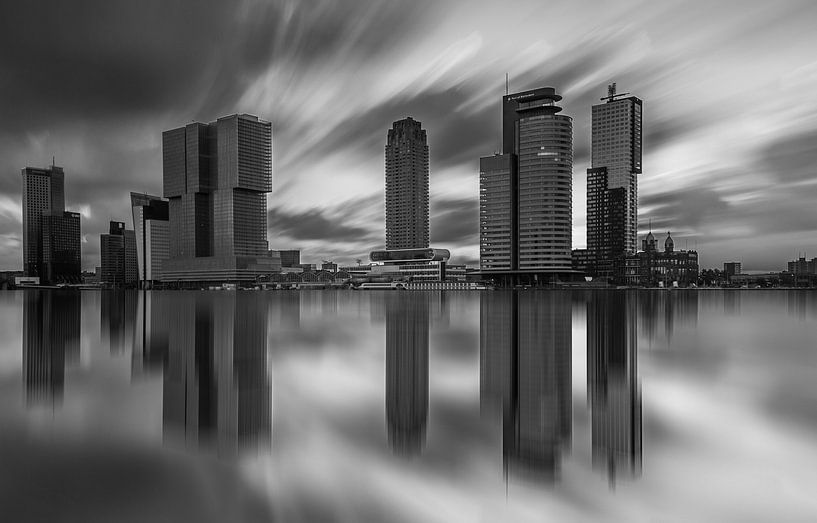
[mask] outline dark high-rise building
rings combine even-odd
[[[562,453],[570,447],[572,438],[571,303],[570,293],[559,291],[544,293],[520,293],[513,291],[501,291],[495,294],[482,296],[481,303],[480,347],[480,395],[482,412],[489,415],[501,408],[505,473],[530,478],[549,481],[554,479],[559,471]]]
[[[272,188],[272,138],[271,124],[248,114],[239,114],[221,118],[209,124],[195,123],[163,133],[163,162],[164,196],[169,199],[170,257],[163,265],[163,278],[167,281],[205,282],[210,281],[247,281],[275,270],[268,254],[266,195]]]
[[[165,440],[181,439],[189,445],[215,448],[220,455],[232,455],[241,450],[269,447],[271,440],[271,389],[267,372],[267,350],[268,310],[263,296],[244,294],[180,293],[169,297],[169,349],[167,367],[164,372],[163,416]]]
[[[425,446],[429,396],[429,331],[430,317],[428,293],[399,293],[386,297],[385,307],[386,321],[386,412],[388,441],[393,452],[399,455],[410,456],[419,454]]]
[[[572,224],[572,118],[558,114],[562,109],[555,103],[562,99],[553,88],[546,87],[503,96],[503,135],[502,154],[480,158],[480,265],[484,276],[512,276],[517,280],[534,282],[550,278],[555,274],[571,272]]]
[[[41,216],[42,236],[42,261],[44,282],[71,282],[78,283],[81,274],[80,237],[80,214],[74,212],[44,211]]]
[[[79,214],[65,212],[64,183],[64,172],[62,167],[53,166],[43,169],[27,167],[22,170],[23,183],[22,198],[23,224],[23,269],[26,276],[40,278],[42,282],[61,282],[78,280],[81,273]]]
[[[61,401],[64,388],[65,367],[67,362],[78,361],[80,347],[81,297],[79,292],[60,290],[40,291],[36,290],[23,293],[23,379],[26,390],[27,403],[37,403],[45,401],[53,403]]]
[[[101,282],[117,286],[128,286],[136,284],[138,275],[137,270],[137,260],[136,241],[134,231],[126,230],[123,222],[111,221],[109,225],[109,234],[100,234],[101,272]]]
[[[622,279],[624,256],[637,252],[637,202],[637,175],[642,172],[642,100],[633,96],[621,98],[630,93],[616,94],[616,84],[610,84],[605,103],[592,106],[592,134],[591,167],[587,172],[587,247],[594,260],[591,273]]]
[[[426,131],[422,129],[421,123],[409,117],[393,123],[393,127],[388,131],[387,142],[385,147],[386,195],[385,207],[386,213],[386,250],[420,248],[427,248],[429,244],[429,151],[427,143]]]
[[[633,291],[605,291],[594,293],[587,304],[587,365],[588,399],[591,409],[592,435],[592,459],[594,467],[606,470],[611,482],[621,475],[633,476],[640,474],[642,458],[642,401],[637,376],[637,337],[636,320],[638,295]]]
[[[132,209],[138,279],[142,287],[150,287],[155,282],[161,280],[161,265],[169,256],[169,217],[168,202],[157,196],[135,193],[131,193],[131,205]]]

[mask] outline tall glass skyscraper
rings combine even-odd
[[[131,193],[131,203],[136,246],[138,275],[138,279],[143,287],[149,287],[154,281],[161,280],[161,270],[162,264],[169,256],[169,217],[168,202],[157,196],[137,193]]]
[[[256,276],[274,271],[272,260],[268,255],[266,195],[272,188],[272,124],[245,113],[220,118],[209,124],[193,123],[163,133],[164,196],[169,199],[170,259],[163,264],[163,276],[166,281],[189,281],[193,282],[254,280]]]
[[[633,96],[622,98],[616,91],[615,83],[608,86],[608,96],[602,99],[605,103],[592,106],[592,146],[591,167],[587,172],[587,246],[591,259],[590,272],[600,275],[618,276],[623,266],[623,255],[637,252],[638,210],[637,177],[642,171],[642,100]]]
[[[484,274],[514,274],[536,281],[540,275],[570,272],[572,239],[572,118],[558,114],[562,109],[555,104],[562,99],[553,88],[547,87],[503,96],[503,139],[502,153],[480,159],[480,247],[481,269]]]
[[[385,154],[386,200],[385,204],[386,216],[386,250],[408,249],[429,247],[429,152],[426,133],[422,128],[421,123],[409,117],[402,120],[396,121],[388,132]]]
[[[44,169],[27,167],[22,170],[23,185],[22,194],[23,226],[23,268],[26,276],[41,278],[42,283],[51,282],[78,281],[81,273],[80,240],[80,214],[65,211],[64,184],[64,172],[62,167],[52,165]]]

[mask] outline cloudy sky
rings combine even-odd
[[[703,267],[714,267],[729,259],[743,260],[746,270],[779,270],[800,251],[817,257],[817,58],[817,5],[812,0],[775,2],[725,1],[520,1],[516,2],[424,1],[129,1],[15,2],[5,7],[0,27],[0,270],[21,267],[21,167],[50,165],[52,157],[66,169],[66,207],[83,213],[83,267],[98,265],[99,237],[111,219],[130,222],[129,191],[161,192],[161,131],[193,121],[209,121],[234,112],[248,112],[274,122],[274,190],[268,199],[271,248],[301,248],[303,260],[352,262],[384,244],[383,151],[387,130],[395,120],[411,115],[427,128],[431,155],[431,243],[452,249],[455,262],[477,262],[478,158],[499,149],[500,103],[507,71],[514,91],[549,85],[563,94],[564,113],[574,117],[574,247],[585,246],[585,172],[589,164],[589,113],[610,82],[644,99],[644,173],[639,180],[641,232],[671,230],[678,246],[699,249]]]

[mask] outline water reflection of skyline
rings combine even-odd
[[[551,481],[558,476],[563,452],[570,450],[572,435],[572,407],[571,374],[572,358],[571,301],[569,292],[561,291],[533,292],[499,292],[481,295],[480,350],[480,391],[481,409],[489,416],[501,410],[503,442],[503,465],[506,477],[510,475]]]
[[[219,454],[234,454],[240,450],[265,448],[271,445],[271,388],[267,372],[267,305],[262,295],[251,293],[178,292],[166,294],[169,324],[168,355],[163,381],[163,416],[165,441],[180,442],[192,447],[215,448]]]
[[[587,393],[591,411],[592,453],[592,467],[606,471],[611,483],[619,476],[637,476],[641,473],[642,455],[642,402],[637,370],[637,340],[636,317],[638,297],[637,291],[601,291],[593,294],[587,304]]]
[[[384,305],[386,328],[386,417],[388,443],[394,454],[408,457],[420,454],[425,446],[429,403],[429,340],[430,306],[429,293],[423,292],[402,293],[373,293],[372,312],[376,311],[375,303]]]
[[[48,291],[34,290],[23,293],[23,377],[27,404],[49,403],[54,404],[61,403],[64,394],[65,365],[79,362],[81,325],[81,294],[75,291]]]

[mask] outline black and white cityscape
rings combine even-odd
[[[8,521],[806,521],[817,519],[814,501],[817,424],[817,230],[812,202],[817,194],[816,6],[811,2],[541,2],[521,0],[488,6],[464,2],[240,0],[215,4],[191,2],[89,2],[26,2],[7,7],[0,23],[0,116],[0,339],[1,515]]]

